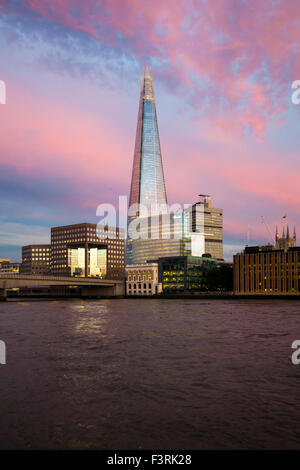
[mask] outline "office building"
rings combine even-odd
[[[199,195],[201,200],[192,206],[192,232],[203,232],[202,225],[204,228],[204,249],[202,254],[208,254],[213,258],[222,261],[223,259],[223,211],[224,210],[212,207],[212,201],[210,195]]]
[[[126,266],[126,295],[129,296],[139,295],[142,296],[147,296],[159,294],[161,291],[161,285],[158,281],[158,263],[144,263],[146,264],[130,265]]]
[[[286,233],[284,232],[280,240],[278,236],[278,231],[276,230],[275,246],[272,245],[245,247],[244,252],[234,255],[234,294],[239,295],[299,295],[300,291],[300,247],[296,247],[296,234],[295,229],[292,237],[290,238],[288,227]]]
[[[213,209],[210,196],[201,195],[202,200],[179,213],[169,214],[165,184],[157,118],[156,108],[151,67],[144,67],[143,72],[137,126],[130,194],[128,217],[128,229],[126,249],[126,265],[133,264],[143,264],[150,259],[169,256],[200,256],[207,254],[218,260],[223,260],[223,214],[221,209]]]
[[[141,217],[134,222],[139,221],[138,234],[139,238],[131,240],[131,259],[133,264],[139,264],[162,257],[179,256],[203,257],[203,254],[219,261],[223,261],[223,214],[222,209],[213,209],[210,196],[205,196],[203,201],[198,202],[186,208],[182,211],[174,213],[160,214],[156,216],[145,218]]]
[[[38,245],[28,245],[22,247],[22,263],[20,267],[20,273],[24,274],[35,275],[47,275],[51,274],[51,245],[43,244]]]
[[[51,270],[53,275],[70,276],[77,276],[96,277],[117,280],[124,279],[125,254],[124,245],[124,230],[117,228],[88,223],[82,223],[80,224],[70,225],[51,228],[51,243],[52,251]]]
[[[182,238],[182,213],[178,214],[172,214],[161,215],[139,219],[139,238],[131,240],[131,245],[132,249],[131,254],[131,259],[133,264],[142,264],[146,263],[150,260],[156,260],[160,257],[167,256],[175,256],[183,252],[185,245]]]
[[[178,256],[173,257],[159,258],[158,261],[158,281],[161,283],[163,292],[198,291],[206,290],[207,287],[206,282],[206,275],[209,270],[217,265],[217,260],[208,257]]]
[[[3,261],[0,260],[0,274],[5,274],[3,273],[12,274],[17,274],[20,272],[20,268],[21,264],[19,263],[14,263]]]

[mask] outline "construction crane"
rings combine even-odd
[[[274,238],[269,227],[269,225],[268,225],[264,216],[261,216],[261,224],[262,222],[265,226],[270,237],[272,245],[274,242]]]

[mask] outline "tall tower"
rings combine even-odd
[[[145,66],[143,70],[136,135],[132,174],[129,206],[136,204],[142,204],[149,208],[154,204],[167,204],[167,200],[164,177],[160,144],[155,100],[151,67]]]
[[[161,212],[167,212],[167,200],[163,168],[159,135],[154,91],[152,73],[151,67],[147,66],[143,68],[138,117],[131,182],[128,219],[128,226],[138,216],[143,214],[140,206],[147,207],[149,217],[151,209],[151,215]],[[132,241],[128,235],[126,247],[126,264],[132,263]]]

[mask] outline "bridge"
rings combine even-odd
[[[35,287],[61,286],[72,287],[79,287],[81,290],[81,297],[107,297],[120,296],[124,295],[125,287],[124,281],[103,279],[86,277],[67,277],[51,276],[33,275],[2,273],[4,274],[0,274],[0,300],[6,300],[7,296],[7,289],[26,287],[28,288]]]

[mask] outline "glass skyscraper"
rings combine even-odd
[[[167,200],[163,169],[160,143],[154,92],[152,72],[151,67],[145,66],[143,70],[140,97],[135,145],[129,204],[128,227],[131,221],[137,217],[142,215],[141,206],[146,207],[149,216],[152,209],[152,215],[160,211],[167,212]],[[132,263],[132,241],[129,234],[126,249],[126,263]]]
[[[166,205],[167,201],[164,177],[161,152],[154,92],[152,73],[151,67],[144,67],[143,71],[136,136],[134,156],[131,185],[129,206],[136,204],[141,204],[149,208],[153,205]]]
[[[223,217],[222,209],[212,209],[210,196],[202,195],[204,200],[177,212],[173,212],[168,210],[158,127],[151,67],[144,67],[142,79],[133,165],[128,216],[128,228],[126,248],[126,264],[139,264],[162,257],[175,256],[187,256],[200,257],[205,254],[221,260],[223,256],[222,223]]]

